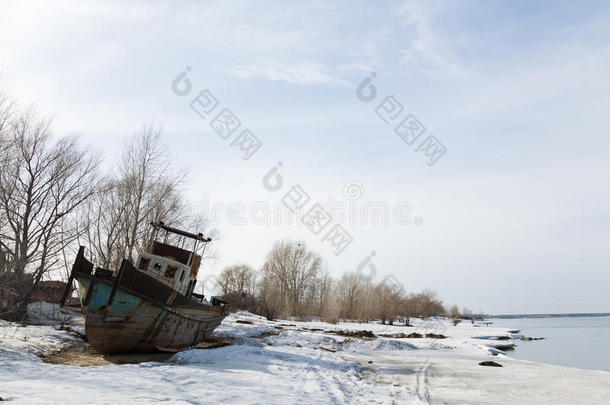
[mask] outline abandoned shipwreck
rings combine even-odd
[[[199,344],[205,336],[219,325],[227,314],[228,308],[225,301],[213,296],[208,303],[203,296],[194,292],[198,272],[205,247],[211,240],[200,234],[195,234],[167,226],[163,222],[151,223],[154,230],[150,250],[141,253],[135,266],[127,259],[123,260],[118,272],[96,267],[84,257],[84,247],[80,246],[62,300],[62,306],[68,297],[73,280],[77,281],[82,311],[85,316],[86,334],[89,342],[99,353],[106,354],[165,351],[179,351]]]

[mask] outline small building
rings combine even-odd
[[[5,285],[0,285],[0,317],[9,314],[15,314],[21,300],[31,289],[34,281],[32,274],[24,274],[20,277],[16,278],[12,274],[8,274]],[[66,283],[62,281],[40,281],[37,287],[32,294],[30,298],[30,302],[45,301],[50,303],[59,304],[62,298]],[[74,290],[73,288],[69,295],[70,298]]]
[[[31,298],[31,302],[38,301],[45,301],[51,303],[59,304],[61,301],[65,287],[66,287],[66,283],[62,281],[41,281],[38,285]],[[68,297],[71,297],[73,291],[71,291]]]

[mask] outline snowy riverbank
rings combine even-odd
[[[412,320],[413,327],[350,323],[329,324],[318,322],[269,321],[249,313],[239,313],[227,318],[214,334],[233,339],[233,345],[207,350],[196,349],[178,353],[165,361],[123,365],[109,364],[86,367],[45,363],[39,357],[75,343],[78,337],[53,325],[24,327],[0,321],[0,397],[16,403],[129,403],[133,404],[161,402],[176,403],[396,403],[415,404],[440,403],[457,404],[550,403],[557,404],[610,403],[610,373],[532,363],[508,358],[489,346],[515,344],[520,345],[537,343],[508,340],[472,339],[476,336],[509,336],[508,331],[491,326],[475,327],[465,322],[454,327],[448,320]],[[342,331],[371,331],[376,338],[347,337]],[[448,338],[398,338],[412,333],[443,335]],[[504,367],[482,367],[479,362],[492,359]],[[78,318],[71,322],[77,330],[80,322]]]

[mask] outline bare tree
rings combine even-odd
[[[436,292],[429,290],[425,290],[420,293],[414,296],[416,307],[417,316],[420,316],[422,319],[433,316],[438,316],[443,314],[446,312],[442,304],[441,300],[437,298]]]
[[[379,289],[373,284],[371,280],[362,275],[352,272],[344,273],[338,284],[337,292],[339,301],[341,306],[341,317],[349,319],[357,319],[361,322],[366,322],[380,315],[378,308],[380,304],[379,297]]]
[[[378,298],[379,305],[378,306],[378,313],[383,325],[387,321],[391,326],[400,312],[400,306],[403,300],[404,288],[398,284],[390,283],[385,279],[376,286],[376,294]]]
[[[31,295],[44,275],[56,266],[60,259],[59,253],[78,236],[78,230],[73,224],[75,210],[95,193],[95,185],[99,161],[87,150],[80,147],[77,137],[64,137],[53,141],[49,120],[40,118],[30,109],[14,115],[2,127],[3,137],[9,142],[3,154],[0,175],[0,210],[2,218],[0,230],[0,248],[6,252],[10,269],[14,277],[21,283],[27,270],[32,276],[32,284],[21,294],[19,312],[24,313]]]
[[[3,172],[8,169],[8,156],[6,155],[9,146],[7,126],[13,114],[15,105],[13,100],[9,97],[4,89],[0,86],[0,179],[3,175]],[[6,262],[7,260],[7,255],[0,244],[0,295],[2,295],[2,291],[8,290],[9,278],[9,269]],[[6,216],[3,210],[0,210],[0,230],[7,226]]]
[[[276,279],[271,275],[263,275],[258,284],[257,290],[258,300],[258,312],[270,320],[274,320],[280,313],[282,309],[283,301],[281,294],[280,287]]]
[[[117,270],[124,257],[133,262],[139,252],[149,247],[154,233],[148,223],[162,221],[169,225],[188,229],[214,237],[216,233],[209,225],[208,219],[194,213],[185,200],[182,191],[186,176],[186,172],[177,168],[163,142],[161,130],[146,125],[125,143],[118,170],[106,179],[103,187],[104,191],[91,200],[83,214],[83,225],[87,231],[85,240],[97,264],[108,269]],[[212,251],[206,250],[208,257]]]
[[[368,322],[378,316],[378,310],[379,302],[377,298],[376,289],[371,279],[363,277],[361,283],[361,290],[359,296],[357,308],[357,312],[356,312],[359,322]]]
[[[186,175],[185,171],[178,171],[174,168],[168,155],[167,148],[162,144],[161,131],[150,126],[146,126],[125,145],[119,171],[121,186],[125,188],[124,196],[126,205],[124,218],[126,230],[123,234],[127,258],[133,262],[137,252],[150,242],[153,233],[148,226],[149,222],[155,220],[176,221],[172,216],[179,208],[181,201],[180,189]]]
[[[449,309],[447,314],[450,318],[455,319],[459,318],[461,314],[460,313],[459,307],[456,305],[452,305]]]
[[[354,272],[346,272],[342,277],[338,284],[337,292],[341,305],[341,316],[346,319],[355,319],[356,317],[358,304],[362,301],[363,284],[363,280],[362,276]]]
[[[399,315],[404,318],[405,326],[410,326],[410,318],[418,316],[417,311],[417,304],[416,299],[413,294],[409,294],[405,297],[403,297],[401,304],[399,308]]]
[[[253,294],[255,286],[256,275],[253,269],[249,265],[243,264],[225,267],[218,278],[217,283],[223,295],[233,294],[240,295]]]
[[[16,109],[16,103],[1,86],[0,89],[0,156],[4,155],[8,149],[9,144],[9,134],[8,127]],[[0,162],[0,170],[4,170],[8,168],[5,164],[9,163],[3,159]]]
[[[276,243],[269,254],[263,268],[264,280],[276,285],[284,306],[284,313],[288,315],[299,316],[304,315],[304,300],[310,287],[316,280],[322,265],[322,260],[320,256],[315,253],[308,250],[303,242],[294,242],[285,240]]]
[[[256,287],[256,273],[249,265],[243,264],[226,267],[221,273],[217,279],[216,283],[222,294],[224,299],[230,303],[232,308],[242,309],[252,311],[256,309],[255,289]]]
[[[128,199],[125,195],[126,191],[124,185],[111,179],[105,179],[101,186],[103,191],[90,200],[82,210],[81,225],[85,232],[84,239],[89,248],[89,252],[98,266],[108,269],[115,269],[119,267],[126,250],[124,243],[126,239],[124,235],[127,231],[125,220]]]
[[[338,313],[334,314],[338,311],[333,311],[329,310],[334,300],[333,297],[335,290],[335,281],[331,276],[328,269],[324,268],[319,271],[319,275],[313,284],[311,284],[311,301],[312,305],[310,309],[310,315],[321,316],[334,319],[336,316],[338,319]]]

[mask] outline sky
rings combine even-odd
[[[218,258],[203,265],[206,276],[218,274],[227,264],[246,263],[260,269],[274,242],[285,238],[303,241],[325,259],[325,266],[335,278],[348,271],[360,271],[378,282],[388,278],[403,285],[408,292],[434,289],[445,302],[489,313],[609,312],[610,262],[610,114],[610,4],[602,1],[472,1],[168,2],[3,2],[0,17],[0,65],[6,88],[25,105],[33,104],[40,113],[53,117],[56,135],[78,134],[104,157],[105,170],[112,170],[125,139],[145,125],[161,126],[175,165],[189,169],[185,192],[194,209],[210,217],[221,236],[213,243]],[[241,124],[233,133],[214,130],[214,119],[227,108]],[[394,128],[414,118],[426,129],[416,139],[399,137]],[[289,213],[281,201],[309,195],[301,212]],[[298,221],[322,207],[326,213],[321,222]],[[249,133],[255,135],[259,149],[240,149]],[[352,242],[334,246],[332,236],[340,231]]]

